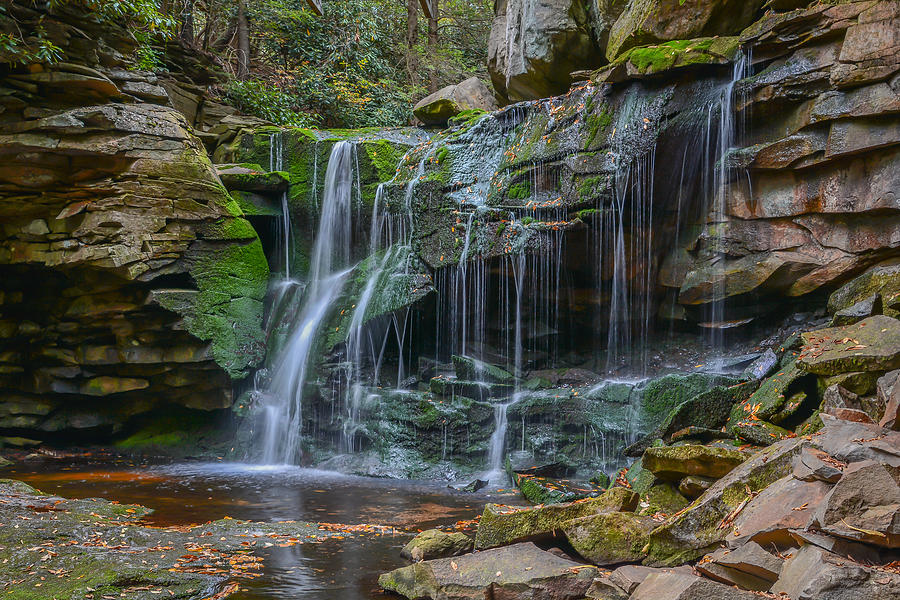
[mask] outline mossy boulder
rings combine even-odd
[[[758,420],[767,421],[778,424],[794,414],[800,405],[793,405],[789,400],[807,388],[815,389],[815,380],[802,370],[796,361],[788,358],[785,365],[776,373],[762,382],[758,389],[745,400],[733,406],[725,428],[732,435],[737,435],[741,427]]]
[[[562,528],[563,523],[579,518],[603,512],[617,512],[634,510],[637,506],[638,498],[636,494],[624,488],[619,487],[611,489],[597,497],[570,503],[527,508],[490,504],[486,506],[478,527],[475,542],[476,549],[484,549],[527,540],[539,540]]]
[[[799,438],[792,438],[774,444],[758,452],[720,479],[696,500],[683,512],[674,516],[651,532],[649,554],[644,563],[650,566],[676,566],[694,560],[715,549],[731,530],[723,522],[741,503],[750,498],[752,493],[757,492],[791,473],[793,457],[809,442]]]
[[[673,408],[659,425],[649,433],[626,449],[626,455],[630,456],[639,455],[657,439],[671,441],[675,434],[689,428],[701,428],[707,430],[717,430],[727,423],[734,404],[746,400],[760,386],[756,380],[732,385],[719,385],[696,395]]]
[[[509,384],[513,383],[515,378],[512,374],[499,367],[474,358],[463,356],[453,355],[452,360],[457,377],[462,380]]]
[[[671,481],[677,481],[686,476],[691,475],[718,478],[722,477],[747,460],[748,455],[738,450],[725,448],[699,445],[681,445],[683,446],[654,447],[646,450],[642,459],[643,467],[651,472],[658,478]]]
[[[859,372],[888,371],[900,367],[900,321],[884,315],[875,315],[851,325],[824,329],[803,334],[804,346],[797,363],[800,369],[810,373],[825,376],[833,376],[840,373]]]
[[[900,258],[894,258],[875,265],[862,274],[856,277],[831,294],[828,300],[828,312],[833,314],[846,309],[860,302],[877,294],[881,296],[885,316],[900,317]]]
[[[648,542],[650,533],[657,524],[652,518],[628,512],[613,512],[584,517],[567,522],[563,529],[567,539],[574,549],[584,558],[592,563],[600,566],[641,561],[646,555],[645,548]]]
[[[459,532],[448,533],[437,529],[430,529],[420,533],[401,550],[401,556],[409,560],[417,561],[451,557],[471,552],[473,548],[473,540],[464,534]]]
[[[645,494],[652,486],[656,479],[653,473],[643,467],[643,459],[639,457],[627,470],[625,474],[625,478],[633,491],[638,494]]]
[[[743,441],[758,446],[765,446],[781,440],[795,436],[795,434],[791,431],[769,422],[757,419],[753,420],[748,419],[738,421],[733,428],[734,435]]]
[[[442,126],[447,125],[448,120],[464,112],[473,110],[488,111],[496,110],[497,106],[492,93],[484,83],[476,77],[472,77],[458,84],[447,86],[429,95],[417,103],[413,109],[414,115],[425,124]]]
[[[676,513],[689,505],[688,501],[673,484],[665,482],[660,482],[650,487],[650,489],[640,497],[639,514],[651,516],[661,513],[665,515],[670,515]]]
[[[879,377],[879,372],[853,372],[849,373],[842,373],[832,376],[819,378],[818,389],[823,394],[825,390],[833,385],[837,385],[859,396],[864,396],[874,392],[876,389],[876,383]]]
[[[741,382],[737,379],[732,377],[702,373],[691,373],[689,374],[670,374],[650,381],[644,388],[641,403],[641,408],[646,420],[658,424],[665,418],[672,409],[708,390],[717,386],[732,386]]]
[[[515,484],[525,498],[537,504],[565,503],[586,498],[597,491],[589,485],[547,477],[538,476],[528,473],[515,473]]]

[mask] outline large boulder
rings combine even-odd
[[[749,1],[731,0],[631,0],[625,10],[611,28],[606,49],[606,57],[612,61],[624,51],[634,47],[676,40],[684,40],[707,36],[736,34],[753,22],[766,0],[753,0]]]
[[[575,600],[583,598],[593,579],[600,571],[595,567],[583,565],[542,550],[529,542],[456,557],[421,562],[380,575],[378,582],[381,587],[413,600],[424,598],[463,600],[482,600],[486,598],[505,598],[511,600]]]
[[[534,99],[557,95],[566,91],[572,82],[570,72],[598,67],[603,59],[603,54],[592,34],[593,25],[590,4],[595,3],[584,0],[499,0],[495,3],[496,11],[489,40],[488,66],[495,89],[503,103]],[[600,2],[611,6],[605,11],[598,11],[598,20],[610,21],[618,2]]]
[[[644,557],[649,534],[657,524],[652,518],[625,512],[613,512],[583,517],[566,523],[563,530],[568,541],[580,556],[594,564],[601,566],[641,561]]]
[[[866,371],[887,371],[900,367],[900,320],[882,315],[875,315],[852,325],[824,329],[803,334],[805,345],[798,359],[798,366],[807,372],[826,376],[849,372]]]
[[[456,556],[470,552],[473,548],[473,540],[461,532],[449,533],[436,529],[431,529],[422,532],[415,536],[401,551],[401,556],[413,561],[429,560]]]
[[[620,487],[615,487],[596,498],[571,503],[559,504],[529,508],[490,504],[486,506],[476,533],[475,546],[479,550],[529,540],[538,540],[562,529],[565,523],[575,519],[605,512],[633,511],[637,506],[638,496],[631,491]]]
[[[843,475],[818,508],[813,519],[815,527],[829,534],[874,545],[890,548],[900,548],[900,468],[893,468],[874,461],[864,461],[849,465],[844,471]]]
[[[413,109],[414,115],[426,125],[433,125],[442,126],[446,125],[449,119],[465,111],[479,110],[484,111],[496,110],[497,106],[490,89],[477,77],[472,77],[457,84],[447,86],[425,97],[416,104]]]
[[[893,572],[874,569],[824,550],[814,545],[804,545],[786,561],[779,578],[771,589],[774,594],[787,596],[793,600],[855,600],[859,599],[874,600],[892,600],[900,596],[900,575]]]

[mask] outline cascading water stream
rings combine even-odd
[[[709,193],[711,204],[708,211],[711,220],[719,232],[727,220],[727,209],[732,171],[727,156],[743,133],[741,124],[735,122],[735,87],[738,81],[748,76],[752,61],[747,54],[742,53],[733,66],[732,77],[722,91],[716,107],[719,119],[714,155],[716,162],[712,170],[712,188]],[[710,250],[717,256],[714,279],[714,301],[708,306],[708,319],[709,341],[716,354],[720,356],[724,349],[724,330],[728,325],[725,314],[725,295],[724,259],[726,251],[723,235],[712,233]]]
[[[310,357],[316,347],[317,334],[343,287],[348,269],[351,226],[353,145],[347,142],[339,142],[334,145],[327,168],[321,218],[311,260],[310,276],[299,313],[293,324],[287,343],[274,370],[270,388],[264,396],[264,431],[262,459],[264,464],[293,464],[299,456],[302,425],[303,388],[310,365]]]

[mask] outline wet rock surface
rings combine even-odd
[[[598,571],[596,567],[586,566],[541,550],[533,544],[523,543],[452,558],[423,562],[396,570],[381,576],[379,583],[383,588],[396,592],[408,598],[452,598],[480,600],[487,594],[511,599],[534,600],[545,598],[549,600],[575,600],[583,597]]]
[[[461,532],[447,533],[433,528],[420,533],[401,550],[401,556],[413,561],[417,561],[451,557],[471,552],[473,548],[473,540]]]
[[[209,597],[221,592],[233,593],[240,585],[234,582],[256,577],[264,559],[249,547],[262,537],[268,542],[293,545],[320,541],[335,534],[313,525],[294,522],[258,523],[227,519],[190,527],[149,527],[136,522],[151,510],[138,505],[125,505],[99,499],[71,500],[41,493],[20,481],[0,480],[0,551],[0,561],[4,566],[4,579],[0,584],[9,598],[36,599],[58,597],[100,597],[104,595],[142,600],[163,597],[192,599]]]

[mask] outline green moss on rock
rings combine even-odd
[[[569,543],[582,557],[594,564],[602,566],[640,561],[646,555],[645,548],[649,540],[649,535],[656,525],[655,521],[649,517],[637,515],[629,512],[613,512],[584,517],[567,522],[563,530]]]
[[[264,335],[262,330],[263,300],[267,288],[269,269],[260,241],[256,238],[250,242],[225,245],[198,242],[189,250],[194,262],[190,271],[199,291],[186,297],[162,296],[158,300],[163,307],[182,314],[187,330],[196,337],[210,343],[212,357],[232,378],[243,378],[250,369],[261,362],[264,354]],[[244,225],[236,225],[242,230]]]
[[[658,447],[648,448],[645,452],[643,458],[643,467],[662,479],[676,481],[688,475],[695,475],[716,478],[722,477],[746,460],[749,456],[741,451],[718,447],[698,445],[682,445],[680,446]]]
[[[630,491],[620,487],[611,489],[597,497],[577,502],[529,508],[522,508],[491,504],[487,505],[478,526],[475,543],[476,549],[484,549],[522,541],[539,539],[561,529],[564,523],[573,519],[604,512],[614,512],[634,510],[637,505],[637,495]]]

